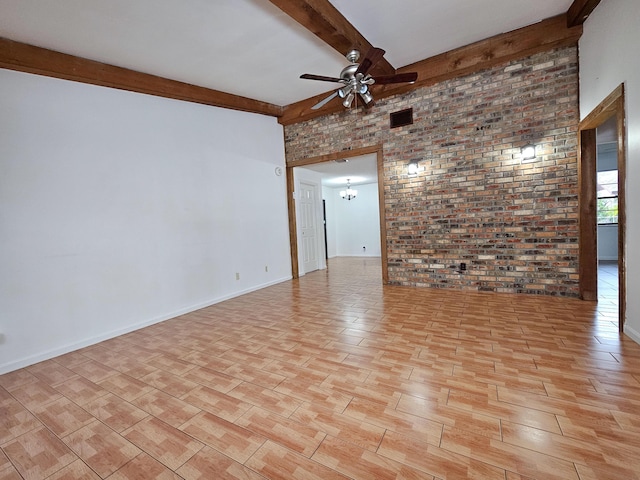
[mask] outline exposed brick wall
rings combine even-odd
[[[487,70],[379,101],[371,111],[345,111],[285,127],[285,140],[287,162],[372,145],[384,145],[384,199],[386,211],[387,251],[390,284],[578,296],[578,206],[577,167],[578,81],[577,48],[569,47],[538,54]],[[415,124],[395,129],[389,128],[389,113],[413,106]],[[520,148],[527,143],[537,144],[538,161],[526,164],[520,162]],[[415,177],[407,176],[407,163],[418,159],[423,170]],[[468,271],[459,274],[456,268],[463,261]]]

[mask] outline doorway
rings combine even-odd
[[[618,206],[618,183],[617,132],[616,117],[612,116],[596,129],[597,157],[596,190],[597,200],[597,239],[598,275],[598,311],[612,317],[617,317],[618,311]]]
[[[384,284],[388,283],[388,276],[386,246],[386,236],[384,202],[384,193],[382,175],[382,167],[383,159],[381,146],[375,146],[339,152],[332,154],[287,163],[287,185],[289,204],[289,218],[292,274],[293,278],[298,278],[304,269],[299,260],[298,250],[302,247],[299,241],[300,230],[297,224],[302,221],[296,211],[298,207],[296,200],[299,195],[295,190],[295,182],[294,169],[298,167],[309,167],[314,165],[318,166],[332,162],[342,162],[346,159],[364,156],[373,154],[375,158],[375,175],[377,180],[379,229],[380,247],[380,258],[382,265],[382,280]]]
[[[598,241],[597,234],[598,220],[597,197],[598,185],[597,150],[598,146],[597,129],[603,127],[607,121],[615,122],[615,144],[617,152],[617,216],[618,230],[617,249],[618,293],[618,319],[619,331],[623,333],[626,314],[626,276],[625,263],[626,197],[625,193],[626,177],[626,146],[624,85],[621,85],[580,122],[579,129],[578,167],[579,183],[580,236],[579,253],[580,295],[585,300],[598,301]]]
[[[326,206],[326,202],[323,198],[322,205],[323,216],[322,220],[324,236],[325,258],[325,260],[328,260],[328,242],[327,225]]]

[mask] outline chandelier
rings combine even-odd
[[[348,200],[355,199],[357,195],[357,190],[351,189],[350,185],[350,181],[351,180],[347,179],[347,186],[346,190],[344,190],[340,191],[340,196],[344,199]]]

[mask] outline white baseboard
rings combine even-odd
[[[640,344],[640,333],[634,329],[625,325],[624,330],[624,334],[625,334],[637,343]]]
[[[96,344],[109,339],[183,315],[218,303],[292,279],[293,277],[289,276],[263,284],[254,286],[250,288],[193,305],[181,308],[175,311],[165,314],[119,329],[110,331],[103,334],[85,339],[81,341],[66,345],[0,365],[0,375],[22,368],[86,347]]]

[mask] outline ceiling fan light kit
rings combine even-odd
[[[312,74],[304,74],[299,78],[340,83],[345,85],[312,107],[314,110],[320,108],[336,97],[343,99],[342,103],[345,108],[350,108],[357,97],[361,99],[365,108],[370,108],[375,104],[374,99],[369,87],[375,84],[412,83],[417,80],[417,73],[413,72],[373,77],[368,73],[371,68],[382,59],[385,51],[379,48],[372,47],[360,64],[356,63],[360,57],[360,52],[354,49],[347,53],[346,57],[350,64],[342,70],[339,77],[331,77]]]

